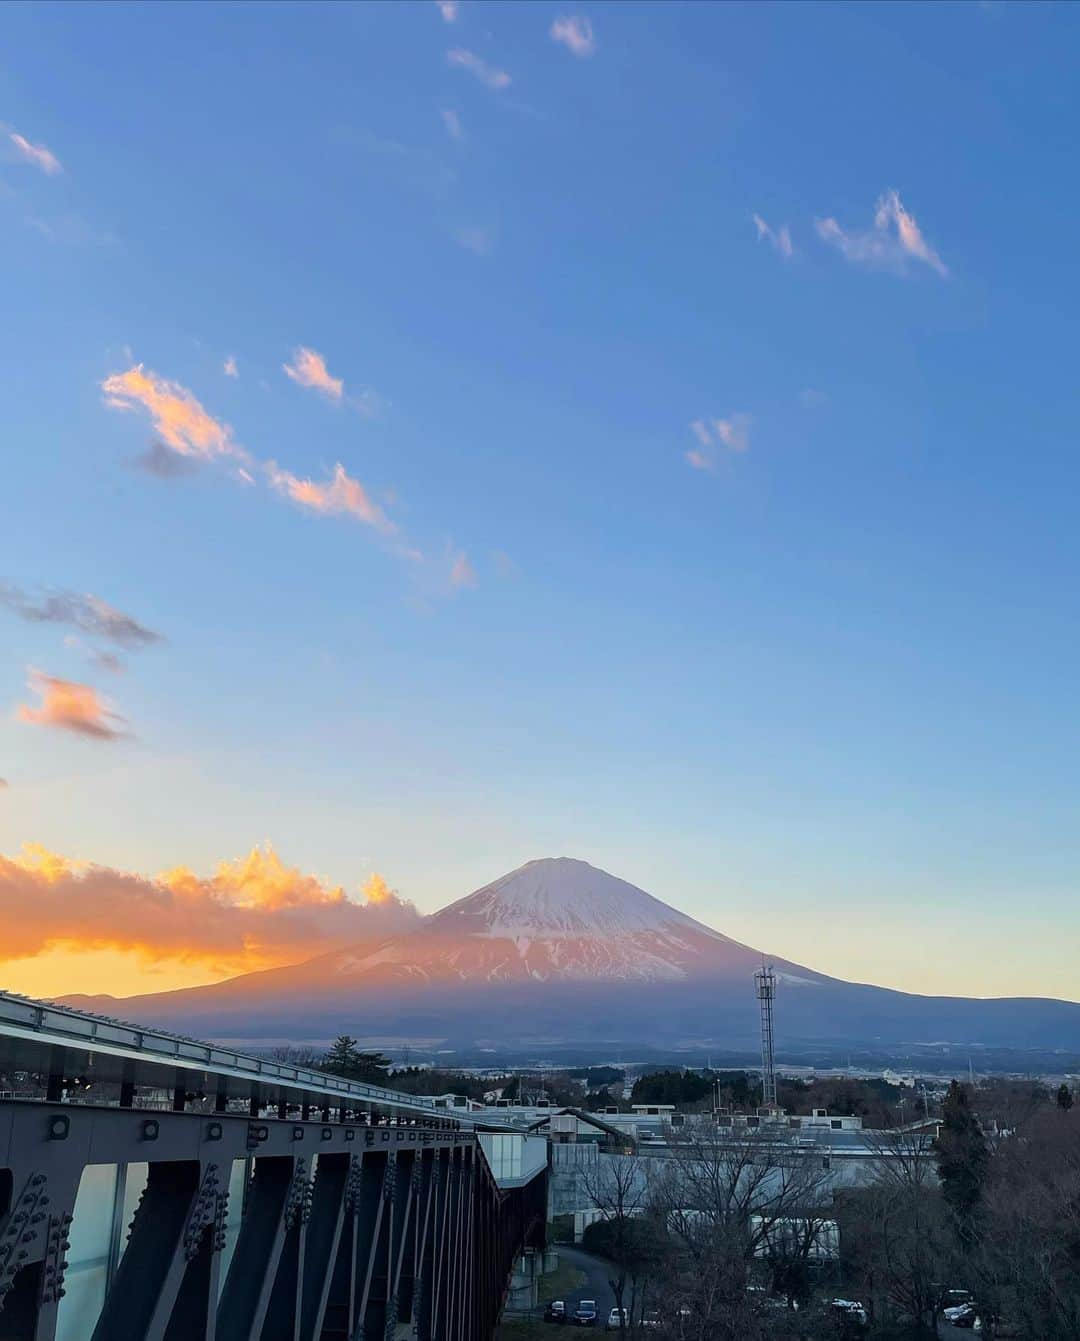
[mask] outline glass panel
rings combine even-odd
[[[59,1303],[55,1341],[89,1341],[97,1322],[104,1301],[117,1182],[117,1165],[88,1165],[83,1171],[75,1203],[70,1234],[69,1265],[65,1275],[65,1296]]]
[[[119,1227],[120,1233],[117,1255],[117,1262],[122,1257],[127,1246],[132,1219],[148,1180],[148,1164],[144,1162],[127,1164],[122,1208]]]
[[[249,1169],[249,1160],[237,1159],[232,1162],[229,1183],[229,1191],[225,1224],[225,1242],[221,1257],[218,1281],[218,1295],[219,1299],[226,1279],[239,1234],[243,1215],[246,1185]]]

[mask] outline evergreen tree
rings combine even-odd
[[[1063,1082],[1058,1089],[1056,1097],[1056,1101],[1059,1108],[1066,1112],[1070,1111],[1074,1101],[1071,1089],[1067,1083]]]
[[[972,1107],[970,1087],[953,1080],[942,1107],[942,1124],[936,1145],[938,1167],[943,1197],[952,1214],[961,1242],[966,1246],[973,1244],[978,1236],[978,1221],[982,1203],[983,1184],[989,1159],[989,1153],[979,1120]]]
[[[346,1079],[382,1085],[387,1082],[391,1060],[379,1052],[360,1052],[357,1039],[347,1035],[341,1035],[334,1042],[322,1061],[322,1069]]]
[[[322,1061],[322,1070],[350,1079],[359,1057],[358,1044],[356,1039],[345,1034],[337,1037]]]

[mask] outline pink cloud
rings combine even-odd
[[[207,460],[224,457],[247,460],[249,455],[234,441],[231,429],[208,413],[194,395],[180,384],[161,377],[153,371],[145,371],[141,363],[124,372],[107,377],[102,384],[107,406],[125,411],[140,407],[148,413],[158,436],[170,449],[184,456]]]
[[[716,468],[715,447],[723,447],[734,453],[742,453],[749,449],[749,431],[752,420],[750,415],[745,413],[734,413],[728,418],[711,420],[697,419],[689,425],[698,445],[690,448],[684,453],[685,459],[695,470],[712,471]]]
[[[53,153],[43,145],[34,145],[21,135],[13,131],[8,131],[9,139],[23,159],[37,167],[48,175],[56,175],[62,172],[62,165]]]
[[[46,674],[32,669],[28,683],[31,689],[40,696],[40,707],[19,706],[18,719],[29,724],[48,726],[99,739],[114,740],[125,734],[123,719],[108,708],[93,687]]]
[[[492,89],[501,90],[509,86],[512,81],[509,73],[494,68],[470,50],[459,48],[448,51],[447,60],[449,64],[465,69],[481,82]]]
[[[459,10],[457,0],[435,0],[443,20],[447,23],[452,23],[456,21],[459,14]]]
[[[791,258],[794,250],[789,228],[785,225],[775,230],[759,215],[755,213],[752,217],[756,228],[759,241],[766,238],[775,249],[786,258]]]
[[[719,441],[732,452],[742,453],[749,449],[749,430],[752,420],[750,414],[736,413],[725,419],[714,420],[713,426]]]
[[[590,20],[583,16],[560,16],[555,19],[549,31],[550,37],[555,41],[564,45],[578,58],[587,58],[595,52],[595,38]]]
[[[477,583],[477,577],[474,569],[464,552],[458,551],[453,555],[451,565],[449,578],[451,587],[457,589],[465,587],[474,587]]]
[[[836,247],[846,259],[857,264],[878,265],[902,272],[908,260],[915,259],[929,266],[943,278],[948,276],[948,270],[938,254],[926,240],[916,220],[904,207],[897,191],[893,188],[881,196],[876,203],[873,228],[861,231],[845,231],[833,217],[816,220],[816,229],[822,240]]]
[[[324,357],[318,352],[306,347],[299,347],[294,351],[293,364],[282,364],[283,370],[287,376],[299,385],[316,390],[333,400],[340,402],[344,392],[344,380],[330,376]]]
[[[266,467],[271,487],[303,508],[321,515],[341,515],[350,516],[371,526],[385,534],[392,534],[397,529],[380,507],[373,501],[360,483],[349,476],[341,464],[337,464],[330,480],[322,483],[300,478],[288,471],[280,469],[274,462],[269,462]]]

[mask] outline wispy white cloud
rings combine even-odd
[[[234,379],[239,377],[237,362],[234,356],[230,355],[224,360],[223,370],[226,375]]]
[[[21,158],[35,166],[48,175],[56,175],[62,172],[62,166],[59,160],[46,146],[32,143],[16,131],[8,130],[8,137]]]
[[[449,64],[465,69],[481,82],[491,89],[500,90],[507,88],[512,83],[511,76],[506,72],[493,67],[469,49],[455,48],[447,52],[447,60]]]
[[[452,23],[456,21],[459,16],[459,6],[456,0],[434,0],[437,6],[443,19],[447,23]]]
[[[752,216],[757,232],[758,240],[768,240],[775,250],[786,258],[790,258],[794,252],[790,231],[786,224],[774,230],[759,214],[755,213]]]
[[[443,108],[440,113],[445,128],[450,137],[459,141],[463,136],[463,127],[458,113],[451,109]]]
[[[482,226],[468,226],[459,228],[454,233],[454,239],[462,247],[478,256],[484,256],[490,253],[494,245],[495,238],[492,230]]]
[[[750,447],[749,431],[752,420],[751,415],[744,413],[736,413],[725,419],[713,420],[713,426],[719,441],[732,452],[743,454]]]
[[[689,427],[696,440],[696,444],[685,451],[684,458],[694,469],[705,471],[716,470],[716,451],[722,448],[732,453],[741,454],[749,449],[752,418],[749,414],[739,412],[724,418],[707,420],[703,418],[692,421]]]
[[[553,22],[548,34],[555,42],[563,44],[578,58],[586,58],[595,53],[595,38],[591,22],[586,16],[559,16]]]
[[[902,273],[910,260],[916,260],[927,265],[942,277],[947,277],[949,271],[938,254],[925,238],[915,218],[904,208],[898,192],[892,189],[883,194],[877,201],[872,229],[860,231],[845,231],[833,216],[816,220],[815,226],[822,240],[838,249],[852,263],[889,268]]]

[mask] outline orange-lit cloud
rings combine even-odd
[[[368,906],[381,906],[392,902],[398,899],[397,892],[391,888],[383,876],[374,872],[362,888]]]
[[[4,927],[0,961],[24,961],[69,950],[122,952],[144,967],[187,965],[193,981],[297,962],[342,946],[391,935],[417,924],[420,915],[378,876],[369,881],[366,904],[350,898],[344,890],[284,864],[272,847],[256,848],[244,859],[221,863],[211,877],[202,877],[183,865],[154,879],[89,863],[74,861],[29,844],[19,858],[0,857],[0,926]],[[68,983],[56,982],[55,992],[70,990]],[[104,981],[98,990],[115,990],[112,982]]]
[[[36,708],[21,704],[18,711],[18,719],[29,724],[48,726],[99,739],[114,740],[124,735],[124,720],[106,706],[96,690],[91,686],[55,677],[36,670],[31,670],[28,684],[41,697],[41,705]]]
[[[448,63],[466,70],[488,87],[497,90],[503,90],[511,84],[511,77],[507,72],[494,68],[470,50],[459,48],[448,51],[447,56]]]
[[[150,415],[155,431],[166,446],[183,456],[206,460],[227,457],[248,461],[248,454],[234,441],[231,428],[208,413],[194,395],[180,384],[161,377],[139,364],[122,373],[110,375],[102,383],[107,405],[114,409],[129,410],[140,407]]]
[[[341,463],[336,465],[331,479],[323,483],[301,478],[269,461],[267,465],[268,478],[273,488],[299,505],[317,514],[351,516],[375,528],[385,534],[392,534],[396,528],[377,503],[373,501],[360,483],[348,475]]]
[[[333,400],[341,402],[344,391],[343,380],[330,375],[323,355],[309,348],[299,347],[294,351],[293,362],[281,365],[287,376],[299,385],[316,390]]]
[[[48,175],[58,175],[62,170],[62,166],[56,156],[46,146],[33,144],[20,134],[13,131],[8,131],[8,138],[23,159],[37,167]]]
[[[560,16],[555,19],[549,31],[550,37],[555,41],[564,45],[578,58],[590,57],[595,52],[595,38],[590,20],[583,16]]]
[[[902,272],[910,258],[928,265],[943,277],[948,277],[948,270],[938,254],[925,239],[916,220],[903,206],[898,191],[892,189],[883,194],[876,203],[873,228],[862,231],[845,231],[833,217],[816,220],[816,228],[821,239],[836,247],[850,261],[861,264],[884,266]]]

